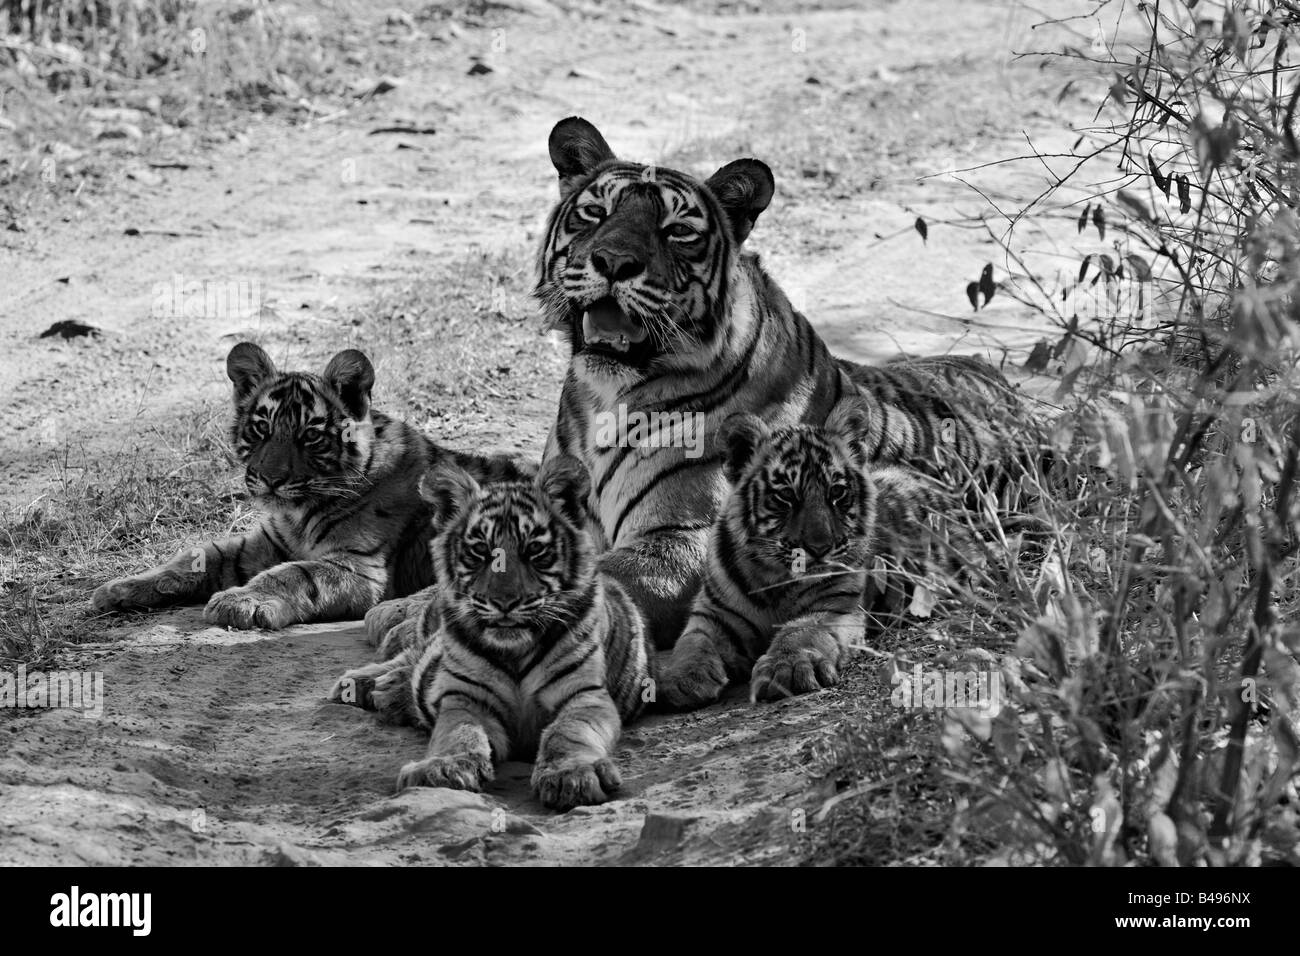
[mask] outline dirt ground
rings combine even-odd
[[[556,190],[545,139],[555,120],[578,113],[592,120],[622,155],[705,173],[739,155],[757,155],[773,166],[779,191],[749,241],[839,355],[872,362],[901,353],[984,353],[1016,370],[1042,331],[1028,310],[1002,298],[973,315],[964,290],[997,251],[981,228],[956,220],[1036,189],[1024,166],[946,174],[1028,151],[1069,147],[1068,116],[1088,90],[1056,101],[1061,83],[1012,53],[1046,46],[1029,11],[1005,3],[913,1],[857,5],[613,5],[612,11],[535,3],[506,4],[501,26],[467,25],[434,45],[390,92],[312,124],[257,120],[240,137],[181,156],[188,169],[160,169],[158,182],[123,181],[4,240],[0,310],[0,369],[7,427],[0,436],[0,497],[17,509],[59,494],[76,470],[175,435],[177,420],[220,424],[228,398],[223,357],[237,340],[257,337],[288,365],[319,363],[349,344],[375,355],[378,405],[415,418],[445,444],[541,452],[565,358],[536,326],[528,296],[534,243]],[[836,690],[773,706],[751,707],[741,696],[695,715],[652,718],[628,729],[618,752],[626,789],[609,805],[553,816],[528,795],[526,765],[507,765],[485,795],[428,789],[392,794],[398,768],[423,748],[418,733],[381,727],[366,714],[324,700],[333,679],[371,654],[355,622],[240,634],[204,626],[197,608],[113,621],[89,616],[90,573],[59,598],[85,610],[79,643],[60,662],[103,672],[107,704],[99,720],[57,711],[0,714],[0,863],[400,864],[792,863],[808,858],[808,834],[826,797],[811,751],[846,718],[888,706],[867,656]],[[160,314],[153,304],[173,278],[257,282],[252,314]],[[476,300],[474,321],[460,326],[440,314],[439,287]],[[104,335],[65,342],[35,336],[64,318],[93,323]],[[129,563],[143,569],[175,543],[162,539],[130,548]],[[371,133],[409,119],[437,128],[434,134]]]

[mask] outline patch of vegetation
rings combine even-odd
[[[997,595],[966,588],[967,616],[989,630],[1016,636],[1016,649],[993,662],[1005,693],[998,711],[944,707],[942,727],[946,771],[973,796],[962,817],[996,838],[1002,862],[1086,865],[1247,865],[1300,863],[1300,635],[1292,624],[1300,607],[1296,542],[1300,540],[1300,417],[1295,378],[1300,338],[1294,307],[1300,287],[1300,153],[1295,134],[1300,17],[1291,3],[1230,3],[1207,10],[1190,1],[1141,5],[1128,15],[1100,2],[1064,54],[1096,69],[1097,120],[1081,133],[1070,157],[1037,157],[1052,173],[1043,193],[1027,210],[984,224],[1003,250],[1006,273],[996,289],[1038,309],[1060,331],[1031,358],[1031,371],[1062,371],[1052,399],[1064,412],[1050,422],[1024,423],[1036,461],[1021,485],[1032,522],[999,534],[1003,580]],[[1054,277],[1031,265],[1020,234],[1034,223],[1075,221],[1079,246],[1072,268]],[[884,773],[881,753],[852,728],[843,735],[848,764]],[[1021,560],[1031,543],[1038,561]]]

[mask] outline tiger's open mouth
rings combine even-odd
[[[637,365],[647,359],[652,351],[648,330],[641,322],[626,313],[612,296],[607,296],[592,304],[583,314],[581,331],[582,349],[628,364]]]

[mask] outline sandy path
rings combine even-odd
[[[342,346],[349,336],[336,317],[438,257],[531,245],[555,190],[544,141],[555,119],[578,112],[594,120],[617,150],[649,162],[698,141],[742,132],[772,101],[809,77],[878,91],[882,112],[914,100],[909,85],[945,77],[923,115],[879,117],[891,154],[876,190],[843,198],[790,182],[751,240],[839,352],[864,360],[907,351],[982,351],[989,337],[942,314],[964,317],[962,289],[994,251],[973,231],[933,229],[925,247],[914,234],[881,242],[920,214],[941,218],[972,194],[950,178],[916,185],[916,173],[1006,156],[1029,117],[999,129],[965,119],[974,102],[948,98],[963,69],[1006,54],[1028,27],[999,4],[908,3],[858,11],[706,18],[676,10],[580,22],[524,17],[504,33],[507,51],[489,55],[499,72],[467,79],[468,56],[490,50],[489,32],[471,30],[385,98],[332,123],[294,130],[266,123],[153,189],[104,197],[73,223],[51,223],[5,254],[6,281],[0,293],[0,366],[12,428],[0,436],[6,500],[21,503],[43,492],[50,477],[50,435],[96,456],[146,440],[155,424],[227,398],[222,360],[231,343],[248,334],[275,335],[288,361]],[[300,627],[278,635],[227,633],[204,627],[195,610],[153,616],[136,632],[112,631],[74,654],[74,664],[104,672],[108,701],[99,721],[54,711],[0,715],[0,863],[40,862],[758,862],[796,859],[800,851],[789,825],[791,811],[815,805],[803,767],[805,749],[845,714],[881,697],[870,671],[860,668],[836,691],[761,709],[737,700],[697,715],[649,720],[629,730],[620,749],[627,791],[608,806],[553,818],[527,795],[527,767],[506,766],[496,786],[482,797],[432,789],[392,796],[396,769],[422,749],[418,734],[377,726],[367,715],[323,701],[333,677],[369,657],[356,625]],[[149,314],[155,286],[179,273],[201,279],[254,278],[262,283],[262,307],[254,316],[168,317]],[[109,331],[101,343],[37,343],[32,333],[63,317],[89,320]],[[367,129],[398,114],[431,120],[439,130],[405,151]],[[538,451],[559,379],[526,420],[511,425],[515,445]],[[1023,310],[1001,301],[984,314],[997,324],[1030,325]],[[997,106],[1014,102],[1017,75],[998,74],[1004,86],[980,92]],[[122,236],[128,225],[198,232],[194,237]],[[790,56],[793,29],[806,30],[807,50]],[[1040,134],[1056,123],[1045,109],[1033,114]],[[800,175],[777,167],[779,185]]]

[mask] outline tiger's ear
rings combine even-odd
[[[601,134],[591,123],[580,117],[572,116],[560,121],[551,131],[548,142],[549,155],[559,177],[561,199],[567,198],[579,184],[583,180],[602,164],[616,158],[613,152]]]
[[[588,499],[590,491],[590,478],[587,469],[577,458],[566,455],[559,455],[545,462],[540,469],[537,480],[538,486],[544,495],[559,505],[561,513],[572,523],[580,528],[585,525],[588,513]]]
[[[338,395],[350,416],[359,421],[366,418],[369,412],[371,393],[374,381],[373,367],[367,357],[358,350],[350,349],[339,352],[333,357],[324,370],[323,378]]]
[[[227,373],[234,386],[234,392],[236,404],[242,403],[263,383],[277,374],[274,364],[265,350],[252,342],[242,342],[233,347],[227,358]]]
[[[425,472],[420,480],[418,489],[421,498],[431,506],[433,523],[441,528],[464,510],[472,500],[480,494],[480,486],[471,474],[452,460],[444,460]]]
[[[843,442],[852,457],[859,467],[865,467],[868,462],[868,455],[866,445],[871,419],[871,413],[867,404],[858,398],[849,397],[843,399],[833,408],[828,416],[824,427],[827,433]]]
[[[757,416],[750,413],[735,413],[726,418],[719,428],[718,437],[724,448],[724,473],[728,481],[733,484],[738,483],[759,445],[770,433],[766,424]]]
[[[741,244],[747,237],[759,216],[768,206],[773,198],[775,186],[773,174],[766,164],[756,159],[746,158],[728,163],[716,172],[705,184],[723,207],[729,219],[733,238]]]

